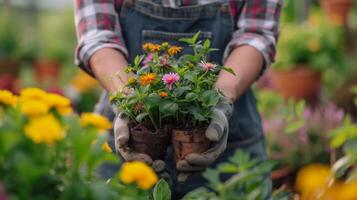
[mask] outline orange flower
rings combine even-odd
[[[147,74],[140,76],[140,83],[143,87],[144,86],[151,84],[156,78],[156,74],[154,73],[147,73]]]
[[[145,43],[145,45],[144,43],[142,47],[145,51],[150,52],[156,52],[160,51],[161,47],[161,45],[157,44],[149,43]]]
[[[159,95],[159,96],[163,98],[168,96],[168,93],[164,92],[160,92]]]
[[[177,54],[177,53],[181,52],[182,48],[183,47],[175,46],[171,46],[168,50],[168,54],[172,56],[173,55]]]

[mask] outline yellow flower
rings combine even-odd
[[[316,39],[311,39],[308,43],[308,48],[311,53],[315,53],[317,52],[321,49],[321,45],[319,40],[315,38]]]
[[[26,136],[36,143],[45,143],[49,145],[53,144],[55,142],[63,139],[65,135],[64,136],[64,131],[60,123],[52,114],[48,114],[40,117],[31,118],[29,124],[25,126],[24,131]]]
[[[102,146],[102,148],[105,152],[112,153],[112,150],[109,145],[108,142],[105,142]]]
[[[168,50],[168,54],[172,56],[173,55],[177,54],[177,53],[181,52],[182,48],[183,47],[175,46],[171,46]]]
[[[32,117],[47,114],[50,108],[43,100],[33,99],[29,99],[27,100],[22,100],[20,103],[20,111],[24,114],[30,117]]]
[[[168,96],[168,93],[164,92],[160,92],[159,95],[159,96],[163,98]]]
[[[79,71],[81,72],[77,73],[75,77],[71,80],[71,84],[77,91],[81,92],[85,92],[97,86],[98,84],[96,80],[84,72],[83,71]]]
[[[148,85],[153,82],[156,78],[156,74],[154,73],[147,73],[147,74],[140,76],[140,84],[143,86]]]
[[[80,119],[80,124],[85,127],[92,126],[93,126],[101,131],[101,132],[111,128],[112,126],[108,119],[107,118],[95,113],[82,113]]]
[[[156,52],[160,51],[161,47],[162,46],[158,44],[148,43],[144,43],[146,44],[142,44],[144,45],[142,46],[145,51],[150,52]]]
[[[154,186],[158,179],[157,175],[155,173],[149,166],[142,162],[136,161],[132,162],[130,162],[124,163],[121,170],[119,174],[119,177],[122,182],[126,184],[130,184],[135,182],[139,187],[140,188],[145,190],[149,189]]]
[[[38,88],[25,88],[27,89],[23,89],[20,93],[20,98],[24,100],[29,99],[44,99],[45,95],[46,97],[46,93],[45,91]]]
[[[18,99],[18,97],[12,94],[10,91],[6,90],[0,90],[0,104],[4,104],[3,105],[15,107],[17,103]]]
[[[58,107],[57,110],[62,116],[65,116],[73,113],[73,110],[71,106],[66,106],[62,107]]]
[[[63,96],[56,94],[50,93],[46,95],[45,98],[46,103],[50,106],[48,107],[53,107],[57,108],[62,107],[66,107],[70,105],[71,103],[69,99]]]
[[[136,82],[136,79],[134,77],[130,77],[129,79],[128,77],[127,84],[132,84]]]
[[[297,177],[295,186],[297,191],[301,193],[302,195],[306,197],[322,191],[327,189],[328,185],[328,184],[333,178],[333,174],[329,167],[329,166],[324,165],[320,164],[311,164],[301,169],[298,174]]]

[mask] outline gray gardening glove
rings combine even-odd
[[[176,168],[179,172],[177,178],[179,182],[185,181],[192,172],[204,170],[207,166],[211,165],[225,150],[227,146],[229,127],[228,121],[232,114],[233,110],[233,105],[231,101],[226,97],[222,97],[220,102],[212,110],[213,114],[211,122],[207,129],[205,133],[206,137],[214,144],[205,152],[201,154],[192,153],[187,155],[184,159],[176,163]]]
[[[127,117],[126,117],[116,109],[116,106],[112,105],[113,110],[115,114],[115,117],[113,121],[114,139],[115,146],[116,152],[120,154],[126,162],[127,161],[140,161],[144,162],[152,167],[153,169],[160,177],[165,178],[169,177],[169,175],[164,171],[165,169],[165,162],[162,160],[156,160],[154,161],[146,154],[134,152],[128,145],[130,134],[128,124],[129,121]]]

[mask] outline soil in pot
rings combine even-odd
[[[210,146],[210,142],[206,137],[205,135],[206,127],[203,128],[190,130],[173,129],[172,132],[172,143],[176,162],[182,159],[187,155],[191,153],[202,153],[206,151],[209,147]]]
[[[289,71],[280,71],[274,70],[270,71],[271,75],[272,83],[274,89],[286,98],[302,99],[306,99],[311,101],[315,100],[318,96],[320,89],[320,74],[311,70],[307,66],[301,65],[297,65],[295,68]]]
[[[159,160],[157,159],[163,160],[165,157],[168,145],[169,135],[169,129],[168,127],[164,127],[164,128],[160,130],[152,131],[145,126],[146,125],[141,124],[135,125],[131,124],[129,125],[130,129],[130,136],[129,147],[133,149],[135,151],[139,153],[143,153],[148,155],[154,160]]]

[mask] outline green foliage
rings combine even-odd
[[[158,183],[155,186],[153,190],[153,200],[170,200],[171,198],[171,192],[169,184],[163,179],[160,179]]]
[[[271,186],[267,177],[273,166],[272,162],[265,161],[265,162],[252,158],[246,153],[238,149],[228,162],[221,164],[215,169],[208,169],[205,171],[203,176],[208,180],[208,185],[209,189],[202,187],[195,190],[187,194],[184,198],[186,200],[213,200],[217,199],[224,200],[261,200],[266,198],[270,193]],[[232,175],[232,177],[226,181],[221,181],[221,175]],[[274,199],[284,199],[282,194],[278,193],[272,197]],[[287,199],[286,194],[285,199]]]
[[[203,42],[198,40],[201,32],[197,32],[193,37],[180,39],[180,41],[186,44],[193,50],[192,54],[180,55],[181,47],[171,45],[167,42],[160,44],[147,43],[143,45],[145,55],[139,55],[135,57],[133,63],[126,68],[126,71],[130,77],[125,87],[132,92],[128,95],[124,94],[120,92],[112,95],[112,102],[116,102],[120,111],[124,112],[134,122],[139,123],[143,123],[153,129],[159,129],[163,128],[165,124],[175,121],[177,126],[186,128],[197,127],[207,124],[211,116],[211,110],[219,101],[222,94],[214,89],[214,84],[217,79],[220,66],[207,62],[207,55],[216,49],[211,48],[211,42],[207,40]],[[177,79],[171,85],[163,80],[169,75],[175,75]],[[224,70],[234,75],[234,71],[227,67],[223,67]],[[176,48],[178,52],[172,53],[171,50]],[[154,51],[151,47],[155,47]],[[148,77],[150,80],[146,82]]]
[[[15,58],[19,57],[19,40],[18,33],[16,29],[16,24],[14,20],[14,17],[10,11],[10,10],[5,7],[5,8],[0,9],[0,28],[1,26],[0,33],[0,58]]]

